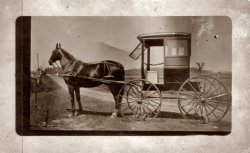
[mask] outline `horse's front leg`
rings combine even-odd
[[[72,116],[75,116],[75,112],[76,112],[75,108],[74,97],[74,88],[72,86],[68,85],[68,89],[71,97],[71,101],[72,111]]]
[[[76,99],[78,103],[79,109],[80,114],[83,110],[80,98],[80,88],[78,87],[76,87],[75,90]]]

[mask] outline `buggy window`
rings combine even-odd
[[[167,40],[165,43],[165,55],[166,57],[171,56],[188,56],[188,42],[185,40]]]
[[[142,42],[140,42],[137,46],[129,55],[129,56],[135,60],[137,60],[141,55],[141,50],[142,44],[141,46]]]

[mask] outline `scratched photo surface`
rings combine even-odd
[[[1,113],[0,118],[1,123],[0,138],[0,150],[7,153],[12,152],[38,153],[49,152],[58,152],[62,153],[69,152],[108,152],[201,152],[234,152],[246,153],[250,151],[249,142],[250,138],[249,129],[249,113],[250,115],[249,94],[249,51],[250,47],[249,43],[250,39],[250,4],[249,0],[224,0],[218,1],[214,0],[208,1],[194,0],[190,1],[176,0],[175,1],[169,0],[164,1],[154,0],[147,1],[137,0],[123,0],[119,1],[109,0],[103,1],[77,0],[73,1],[65,0],[41,1],[22,0],[20,1],[10,0],[0,2],[1,21],[0,24],[0,36],[1,44],[0,61],[1,65],[0,94],[1,105],[0,109]],[[16,19],[20,16],[45,17],[81,16],[88,17],[99,16],[149,16],[153,17],[184,16],[207,16],[211,17],[218,16],[227,16],[231,19],[232,33],[232,85],[231,130],[230,134],[224,135],[188,135],[182,136],[178,135],[154,136],[22,136],[17,133],[16,128],[17,117],[16,86],[16,46]],[[96,62],[103,59],[88,59],[83,57],[80,53],[81,46],[59,40],[54,42],[43,52],[48,52],[51,54],[45,55],[32,46],[29,71],[36,71],[37,65],[37,53],[39,61],[39,67],[47,67],[48,59],[55,48],[57,43],[60,43],[62,48],[73,53],[74,57],[85,62]],[[102,102],[103,105],[109,105],[102,108],[92,110],[85,99],[81,99],[82,106],[86,115],[90,116],[95,114],[87,114],[86,111],[97,112],[107,111],[109,113],[96,115],[104,118],[108,120],[114,111],[114,100],[111,104]],[[139,34],[148,33],[148,31],[142,31],[142,33],[133,34],[130,38],[134,40],[126,40],[122,44],[125,46],[116,46],[109,41],[107,44],[127,50],[126,58],[135,49],[140,41],[136,38]],[[69,97],[61,100],[67,101],[66,106],[57,106],[68,115],[71,108],[69,92],[65,91],[64,95],[61,92],[55,95],[61,95]],[[211,67],[206,60],[208,55],[192,63],[192,58],[196,53],[191,55],[190,67],[198,68],[196,62],[205,63],[204,69]],[[42,111],[38,127],[44,128],[43,126],[50,122],[51,117],[48,117],[48,122],[46,122],[46,111]],[[212,39],[219,43],[221,37],[226,38],[217,31],[219,37]],[[51,83],[51,87],[47,89],[47,93],[52,89],[58,90],[56,85]],[[224,62],[227,55],[216,55]],[[216,72],[219,72],[216,67],[225,67],[221,65],[215,64]],[[109,122],[120,120],[124,119],[119,117]],[[196,42],[195,38],[192,38],[192,45]],[[151,121],[159,122],[156,120],[163,118],[155,118]],[[166,125],[174,129],[172,123]],[[102,25],[99,25],[97,29],[103,29]],[[195,46],[192,46],[192,53],[195,51]],[[56,131],[71,131],[69,130],[60,130],[56,129]],[[126,68],[129,63],[123,63]],[[39,109],[41,109],[41,103],[38,103]],[[99,95],[95,95],[99,102]],[[152,32],[160,31],[159,26],[157,30]],[[174,119],[172,116],[166,119]],[[215,126],[214,130],[220,129]],[[48,115],[52,114],[50,109]],[[44,28],[49,31],[51,28]],[[131,126],[137,129],[138,126]],[[114,39],[119,39],[122,37],[117,37]],[[84,93],[82,87],[81,94]],[[58,31],[61,25],[58,25]],[[130,46],[131,42],[135,44]],[[75,100],[77,110],[77,101]],[[30,106],[34,108],[35,104]],[[65,115],[65,118],[71,118]],[[186,119],[182,121],[187,123]],[[136,62],[129,58],[130,61]],[[223,46],[222,42],[219,46]],[[56,63],[60,66],[60,62]],[[89,128],[94,129],[95,126]],[[67,32],[68,29],[62,32]],[[222,31],[227,30],[223,28]]]
[[[231,19],[225,16],[169,17],[127,17],[118,16],[116,17],[31,17],[31,44],[30,73],[31,77],[30,92],[30,102],[29,123],[30,130],[51,131],[87,131],[109,131],[124,132],[128,131],[149,132],[146,134],[153,134],[158,131],[165,132],[169,131],[194,132],[231,132],[232,63],[232,28]]]

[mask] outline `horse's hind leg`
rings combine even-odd
[[[72,116],[76,115],[75,114],[75,110],[74,97],[74,88],[72,86],[68,85],[68,89],[71,97],[71,101],[72,111]]]
[[[76,87],[75,90],[76,99],[78,103],[79,108],[79,112],[82,112],[83,110],[80,98],[80,91],[79,87]]]
[[[111,116],[111,118],[116,118],[120,108],[120,103],[122,99],[122,96],[119,96],[119,92],[122,86],[123,85],[117,84],[113,83],[115,84],[107,84],[107,85],[109,88],[114,98],[115,102],[115,107],[114,111]]]

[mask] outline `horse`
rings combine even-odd
[[[62,73],[67,75],[62,75],[64,80],[67,85],[68,89],[71,99],[72,112],[71,116],[76,116],[83,111],[81,102],[80,97],[80,87],[90,88],[99,86],[103,84],[107,85],[112,94],[115,101],[115,107],[114,111],[111,116],[111,118],[116,118],[120,108],[120,103],[122,99],[121,96],[119,96],[119,92],[123,85],[123,84],[114,82],[117,81],[124,81],[124,77],[125,73],[123,65],[115,61],[109,60],[93,63],[86,63],[79,60],[62,48],[60,43],[56,43],[56,47],[52,52],[52,54],[48,61],[49,65],[53,65],[56,61],[60,61]],[[77,111],[75,107],[74,96],[74,92],[78,103],[79,111]],[[108,84],[102,81],[97,81],[102,79],[111,80]],[[120,94],[124,94],[122,91]]]

